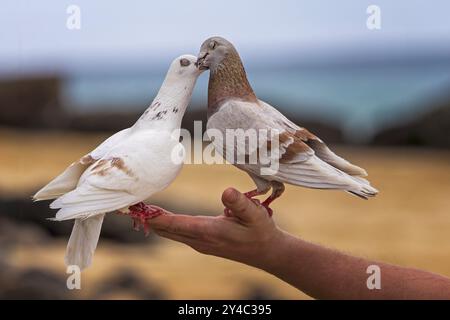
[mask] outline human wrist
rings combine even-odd
[[[288,233],[276,227],[274,231],[272,236],[267,239],[259,246],[258,245],[257,253],[254,265],[256,267],[266,271],[271,272],[276,270],[280,264],[283,264],[287,254],[289,257],[289,249],[292,236]]]

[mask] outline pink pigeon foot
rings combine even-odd
[[[145,236],[148,236],[150,229],[150,225],[148,222],[148,220],[158,216],[164,214],[164,210],[158,207],[150,205],[147,205],[142,202],[137,204],[129,207],[130,212],[128,214],[133,220],[133,226],[134,230],[139,231],[141,226],[143,227]]]
[[[260,204],[264,207],[265,207],[269,215],[269,217],[272,217],[273,213],[273,211],[269,206],[277,197],[273,195],[270,195],[270,196]]]

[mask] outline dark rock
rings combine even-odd
[[[62,110],[59,98],[61,81],[57,76],[45,76],[13,79],[7,80],[0,80],[0,123],[12,126],[27,127],[47,127],[59,122],[62,115]]]
[[[0,216],[0,246],[1,250],[0,254],[7,252],[9,249],[13,249],[15,245],[28,245],[45,244],[49,242],[50,240],[47,234],[44,230],[38,226],[32,223],[21,223],[19,224],[17,220],[15,221],[5,216]]]
[[[435,105],[431,111],[407,123],[400,124],[394,127],[388,128],[377,134],[374,138],[372,142],[375,145],[386,145],[390,146],[397,145],[422,146],[440,148],[450,148],[450,97]]]
[[[97,299],[104,299],[126,293],[138,299],[163,299],[167,296],[160,286],[156,285],[156,284],[143,279],[139,276],[137,272],[131,269],[121,269],[110,278],[105,278],[99,288],[92,298]]]
[[[31,299],[35,300],[62,299],[67,299],[72,298],[72,294],[67,288],[66,283],[66,279],[55,274],[49,271],[37,269],[29,269],[22,272],[16,272],[10,268],[5,271],[2,267],[2,272],[0,276],[0,299]]]
[[[252,284],[248,286],[248,290],[247,291],[242,298],[244,300],[274,300],[279,299],[281,298],[274,294],[273,293],[269,288],[258,284]]]
[[[20,233],[16,233],[20,226],[27,225],[37,227],[46,234],[53,237],[63,237],[68,239],[72,229],[73,221],[52,221],[47,219],[54,216],[56,211],[49,209],[49,201],[34,202],[30,199],[0,199],[0,219],[6,218],[14,223],[16,227],[10,230],[18,237],[22,237]],[[106,239],[122,243],[153,243],[157,238],[152,232],[149,237],[145,237],[142,231],[138,233],[132,229],[132,223],[130,218],[112,213],[107,216],[102,227],[101,235],[101,239]]]
[[[93,132],[100,132],[107,131],[116,132],[129,127],[133,125],[139,118],[141,114],[140,112],[94,112],[96,113],[78,114],[66,114],[65,126],[60,129]],[[128,110],[125,106],[122,110]]]
[[[72,221],[55,222],[47,219],[54,216],[54,212],[49,207],[48,202],[34,202],[30,199],[11,198],[13,199],[0,199],[0,216],[6,217],[11,220],[23,224],[32,224],[38,226],[51,236],[69,236],[72,226]]]

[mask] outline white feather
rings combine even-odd
[[[72,231],[66,250],[65,261],[66,265],[77,265],[82,270],[91,265],[95,249],[96,249],[104,217],[104,214],[100,214],[87,219],[76,219]]]
[[[79,162],[75,162],[69,166],[66,170],[54,179],[41,189],[33,196],[33,200],[37,201],[53,199],[75,188],[81,175],[85,171],[88,166],[87,164],[83,164]]]

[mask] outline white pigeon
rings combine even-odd
[[[256,184],[257,188],[245,194],[250,198],[267,193],[272,186],[272,194],[261,204],[272,214],[269,204],[283,193],[285,183],[312,188],[344,190],[365,199],[376,195],[378,191],[364,178],[367,174],[365,170],[348,162],[331,151],[322,140],[307,130],[293,123],[277,110],[267,103],[258,99],[247,78],[246,73],[238,52],[230,42],[220,37],[211,37],[202,44],[197,62],[200,69],[209,69],[210,73],[208,89],[208,117],[207,130],[220,131],[221,135],[214,135],[213,141],[217,151],[230,160],[227,153],[231,151],[235,155],[240,152],[247,156],[260,147],[256,144],[248,141],[242,143],[245,149],[239,150],[237,141],[230,142],[221,140],[220,137],[225,137],[229,129],[237,129],[246,131],[250,129],[276,131],[279,144],[278,156],[279,168],[272,174],[262,174],[261,170],[264,166],[259,159],[254,163],[235,163],[236,158],[231,158],[231,162],[239,168],[247,172]],[[265,138],[267,143],[261,144],[269,148],[271,141]]]
[[[147,219],[162,213],[158,207],[145,205],[143,202],[155,193],[164,189],[175,179],[182,167],[182,161],[176,161],[173,150],[178,150],[178,154],[184,150],[179,141],[179,131],[182,119],[190,100],[197,78],[203,72],[196,67],[196,57],[191,55],[182,55],[172,62],[160,90],[149,107],[134,125],[115,134],[107,139],[95,149],[70,165],[66,170],[34,195],[34,200],[57,199],[49,205],[54,209],[59,209],[54,220],[58,221],[76,219],[68,244],[65,259],[66,265],[76,265],[83,269],[90,265],[98,241],[102,223],[106,213],[118,210],[129,214],[137,225],[142,224],[147,234],[148,230]]]

